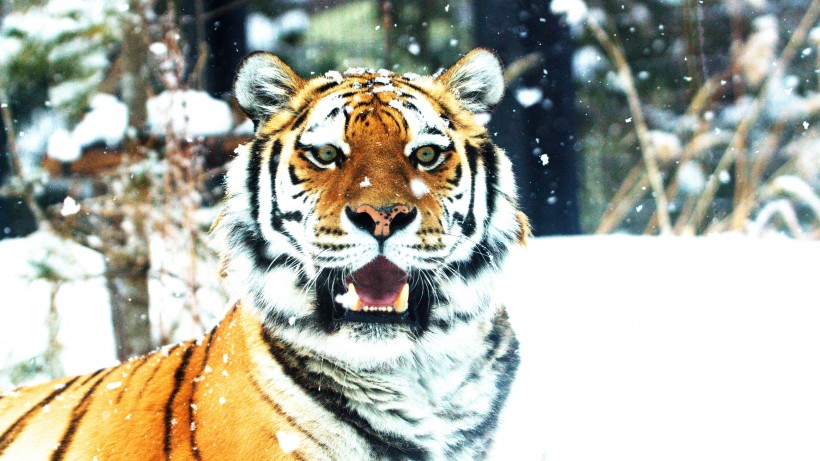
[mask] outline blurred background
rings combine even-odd
[[[250,50],[273,51],[304,77],[354,65],[430,75],[478,45],[496,50],[506,66],[507,95],[489,122],[490,131],[514,161],[522,203],[537,236],[607,234],[698,236],[729,233],[764,239],[820,240],[820,70],[820,33],[817,0],[625,0],[619,1],[537,0],[232,0],[5,0],[0,11],[0,269],[0,388],[86,371],[196,335],[219,320],[227,305],[216,275],[217,261],[208,244],[208,228],[219,210],[224,173],[237,145],[252,137],[252,126],[232,100],[231,84],[238,61]]]

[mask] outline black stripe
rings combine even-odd
[[[446,181],[454,186],[458,186],[462,177],[462,169],[461,164],[457,164],[454,171],[454,177],[452,178],[447,178]]]
[[[246,247],[251,250],[251,255],[253,256],[255,266],[263,270],[267,269],[271,263],[272,259],[267,256],[267,243],[257,229],[252,229],[246,226],[238,225],[232,227],[230,234],[237,236],[237,241]],[[259,227],[255,225],[253,227]]]
[[[129,387],[130,382],[139,369],[146,363],[148,362],[149,356],[142,356],[137,360],[138,362],[133,368],[130,373],[126,378],[115,400],[116,405],[120,403],[123,396],[125,394]]]
[[[174,385],[165,406],[164,413],[164,426],[163,449],[167,461],[171,459],[171,436],[173,413],[173,402],[181,387],[182,381],[185,376],[187,366],[194,349],[193,345],[189,345],[184,352],[180,364],[175,371],[174,376]]]
[[[407,86],[422,94],[431,104],[436,101],[438,101],[438,98],[433,97],[428,91],[408,81],[404,81],[401,83]],[[455,125],[453,122],[454,119],[451,112],[445,107],[437,103],[442,112],[441,116],[447,123]]]
[[[230,234],[237,236],[234,241],[250,249],[255,267],[264,273],[274,268],[287,265],[291,267],[301,267],[301,262],[293,257],[283,254],[281,254],[275,258],[269,257],[267,251],[267,243],[259,233],[254,231],[243,225],[237,225],[231,227]],[[305,285],[308,281],[304,273],[299,272],[299,276],[298,283]],[[292,237],[283,232],[284,235],[292,240]]]
[[[318,94],[324,93],[326,91],[339,85],[340,83],[334,80],[331,80],[331,81],[324,83],[316,88],[312,90],[314,92]]]
[[[301,127],[304,123],[309,112],[311,108],[310,103],[301,109],[295,114],[296,116],[290,126],[290,129],[294,131],[300,131]]]
[[[281,213],[280,216],[282,220],[292,221],[296,221],[297,222],[302,220],[303,216],[301,212],[297,211],[289,211],[291,212]]]
[[[324,121],[325,119],[325,121],[329,119],[334,118],[342,111],[341,107],[337,107],[333,109],[325,116]]]
[[[93,373],[85,376],[85,379],[84,379],[78,383],[78,386],[82,386],[89,382],[106,369],[102,368],[97,370]]]
[[[486,186],[486,200],[488,213],[484,221],[488,223],[494,214],[496,207],[496,203],[498,179],[498,162],[497,153],[493,144],[486,139],[481,146],[481,154],[485,168]]]
[[[50,458],[50,461],[60,461],[64,458],[70,447],[77,430],[87,413],[93,401],[94,394],[99,385],[113,372],[119,368],[117,367],[110,369],[97,380],[86,392],[74,408],[72,412],[70,421],[67,428]]]
[[[299,178],[296,174],[295,170],[295,166],[291,163],[288,167],[288,171],[291,183],[294,185],[298,185],[303,183],[306,181],[303,179]]]
[[[192,429],[190,432],[190,443],[192,455],[196,461],[201,461],[201,455],[198,448],[198,444],[196,438],[197,430],[195,430],[195,426],[196,422],[195,417],[195,413],[193,407],[198,384],[198,380],[196,378],[202,375],[209,359],[213,339],[220,325],[216,325],[208,335],[208,339],[205,347],[204,356],[197,376],[192,381],[192,387],[188,404],[189,420],[192,425]]]
[[[78,376],[65,383],[63,386],[53,391],[16,420],[12,425],[8,427],[0,437],[0,456],[2,456],[3,452],[12,444],[25,428],[29,419],[33,416],[34,412],[48,404],[63,392],[73,385],[81,376]]]
[[[467,281],[471,280],[484,270],[488,268],[497,268],[500,262],[504,260],[508,252],[507,246],[491,242],[485,237],[480,242],[472,251],[470,257],[464,261],[457,261],[449,264],[448,267],[453,271],[461,275]]]
[[[259,395],[267,404],[271,406],[274,411],[280,415],[285,417],[286,421],[293,427],[300,429],[300,432],[327,453],[329,458],[333,451],[329,446],[313,436],[310,432],[303,430],[299,424],[288,414],[282,409],[280,405],[273,400],[262,388],[254,376],[250,375],[249,378],[253,387]]]
[[[258,191],[260,170],[261,166],[261,158],[260,151],[263,140],[257,139],[253,141],[250,150],[250,156],[247,167],[247,173],[246,186],[249,196],[249,206],[251,210],[251,215],[254,222],[257,224],[259,212]]]
[[[160,352],[155,352],[149,359],[155,356],[157,357],[157,365],[153,370],[151,374],[140,389],[137,399],[141,399],[141,398],[149,385],[158,373],[162,367],[164,363],[163,357],[157,354],[162,354]],[[169,348],[166,354],[169,355],[175,351],[180,345],[176,344]]]
[[[497,392],[493,399],[491,409],[480,422],[471,428],[459,431],[465,440],[483,440],[485,452],[488,449],[498,423],[500,412],[508,397],[513,380],[520,363],[520,357],[518,353],[519,344],[510,326],[506,312],[502,312],[496,318],[493,329],[494,337],[490,335],[486,338],[489,343],[488,353],[485,357],[492,361],[489,365],[496,374],[496,386]],[[510,339],[504,350],[499,350],[501,339]]]
[[[381,113],[388,118],[393,121],[397,128],[398,132],[402,132],[403,126],[406,125],[406,121],[402,120],[405,123],[401,123],[390,111],[382,111]]]
[[[344,422],[356,428],[371,447],[378,459],[410,461],[423,461],[429,459],[430,454],[427,450],[411,441],[394,435],[378,432],[368,422],[352,409],[346,396],[337,390],[335,382],[321,374],[309,371],[305,358],[295,354],[284,345],[273,338],[266,329],[263,329],[263,338],[269,345],[270,352],[281,366],[283,370],[295,383],[301,387],[328,411]]]
[[[476,232],[476,221],[474,213],[475,197],[475,190],[477,171],[477,161],[479,154],[476,148],[469,143],[465,143],[464,147],[468,161],[470,172],[470,200],[467,214],[461,224],[462,228],[462,233],[467,237],[471,237]]]
[[[444,133],[440,131],[437,127],[429,125],[425,125],[420,131],[420,134],[426,134],[444,136]]]

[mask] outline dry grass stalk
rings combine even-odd
[[[638,199],[642,196],[645,189],[649,184],[644,171],[643,165],[640,161],[630,171],[624,180],[613,198],[610,202],[610,208],[601,219],[595,233],[598,234],[607,234],[616,228],[626,217]]]
[[[817,21],[820,10],[820,0],[813,0],[779,57],[773,65],[774,70],[767,77],[751,106],[742,119],[734,133],[733,137],[718,163],[713,173],[708,179],[705,189],[699,197],[692,215],[687,224],[690,227],[697,229],[705,217],[713,202],[719,185],[719,174],[728,169],[743,149],[750,130],[759,117],[765,104],[765,99],[774,81],[782,77],[783,71],[796,55],[798,46],[804,42],[810,29]]]
[[[660,171],[654,149],[649,139],[649,133],[644,116],[639,96],[636,89],[631,69],[621,48],[612,41],[606,31],[590,17],[584,22],[615,65],[623,84],[639,143],[643,161],[646,170],[647,178],[653,192],[660,228],[662,234],[670,234],[672,231],[668,209],[668,201],[663,187],[661,170]]]

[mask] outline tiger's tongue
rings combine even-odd
[[[352,273],[349,282],[353,284],[360,299],[365,306],[392,306],[407,282],[408,276],[403,270],[382,256],[379,256],[358,270]]]

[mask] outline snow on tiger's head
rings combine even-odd
[[[510,246],[522,241],[527,232],[526,219],[517,209],[511,166],[504,152],[493,144],[483,123],[504,92],[501,64],[491,51],[475,49],[437,77],[395,74],[389,71],[353,68],[304,81],[273,54],[257,52],[246,57],[240,65],[234,84],[236,99],[257,127],[253,142],[240,147],[227,175],[228,200],[213,233],[222,253],[224,273],[231,294],[253,304],[272,333],[289,343],[355,364],[374,365],[413,355],[425,343],[457,338],[460,331],[494,314],[496,307],[493,282]]]

